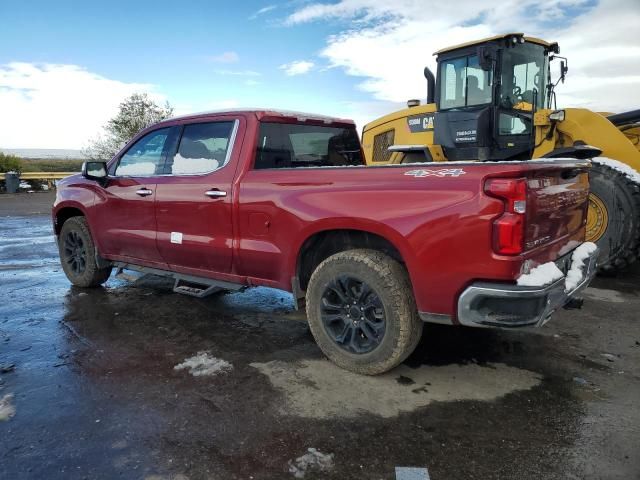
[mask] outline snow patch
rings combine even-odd
[[[593,242],[585,242],[574,250],[572,257],[572,264],[566,276],[565,285],[565,291],[569,292],[575,289],[584,277],[583,273],[584,261],[590,257],[590,255],[596,251],[597,247]]]
[[[596,251],[597,247],[593,242],[584,242],[573,251],[571,266],[565,278],[565,292],[569,292],[575,289],[584,278],[583,269],[584,265],[584,261],[590,257],[592,253]],[[521,275],[517,280],[517,285],[521,286],[536,287],[542,287],[550,284],[564,277],[563,273],[554,262],[547,262],[536,267],[527,274]]]
[[[517,285],[521,286],[536,287],[540,287],[545,286],[563,278],[564,274],[557,266],[554,262],[549,262],[540,265],[534,268],[527,274],[521,275],[517,280]]]
[[[303,478],[308,470],[328,471],[333,468],[334,464],[333,457],[334,459],[334,454],[324,454],[314,448],[308,448],[308,452],[294,460],[289,460],[289,472],[293,474],[295,478]]]
[[[14,416],[16,411],[15,407],[11,403],[13,399],[13,394],[8,394],[3,396],[0,400],[0,421],[7,420]]]
[[[597,157],[592,160],[595,164],[596,163],[602,164],[614,169],[625,175],[629,178],[636,183],[640,184],[640,173],[628,165],[617,160],[611,159],[604,157]]]
[[[156,171],[156,167],[155,163],[151,162],[142,162],[140,163],[135,163],[127,165],[119,165],[116,171],[116,175],[123,176],[150,175],[154,175]]]
[[[175,366],[174,365],[174,370],[181,370],[188,369],[189,373],[195,376],[209,376],[216,375],[220,373],[225,373],[233,369],[233,365],[225,360],[211,356],[208,352],[201,351],[196,354],[196,355],[187,359],[183,362]]]
[[[174,157],[172,168],[172,174],[189,174],[208,173],[218,169],[220,165],[216,159],[200,158],[186,158],[177,153]]]

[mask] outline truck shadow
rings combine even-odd
[[[474,363],[485,364],[491,362],[505,361],[510,356],[523,354],[526,347],[517,332],[507,332],[496,330],[470,328],[466,327],[425,324],[421,341],[415,351],[405,362],[409,366],[416,367],[423,365],[441,366],[453,363]]]

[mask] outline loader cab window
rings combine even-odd
[[[543,46],[530,43],[524,43],[502,51],[500,105],[504,108],[513,108],[525,111],[531,111],[534,104],[537,109],[544,108],[545,98],[545,81],[548,65],[547,57]]]
[[[483,105],[491,103],[492,98],[492,72],[485,71],[480,68],[477,55],[464,57],[441,61],[439,70],[440,80],[440,88],[439,109],[441,110]]]
[[[499,114],[498,130],[500,135],[531,135],[531,122],[530,117],[533,110],[544,108],[545,100],[545,80],[547,69],[547,57],[542,46],[530,43],[524,43],[502,51],[502,56],[500,77],[501,81],[499,104],[504,110]]]

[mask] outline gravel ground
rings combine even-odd
[[[111,277],[105,288],[82,290],[71,287],[60,269],[48,214],[53,197],[50,193],[0,195],[0,478],[5,479],[321,479],[396,479],[396,467],[427,468],[431,479],[640,479],[640,321],[640,268],[613,278],[598,278],[587,291],[584,309],[559,312],[544,328],[528,331],[504,331],[428,326],[418,350],[399,368],[380,377],[360,377],[341,370],[324,360],[289,294],[264,288],[200,299],[173,294],[168,281],[147,275],[132,283]]]

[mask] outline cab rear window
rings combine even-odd
[[[308,125],[276,123],[269,123],[263,122],[260,127],[255,165],[256,169],[339,166],[364,165],[359,139],[354,128],[348,128]]]

